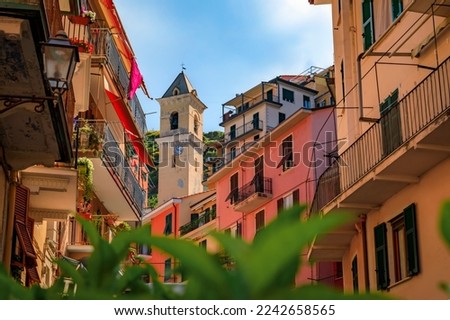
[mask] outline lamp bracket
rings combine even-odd
[[[45,101],[57,100],[57,96],[38,96],[32,95],[34,96],[12,95],[0,95],[0,102],[3,101],[2,105],[0,104],[0,114],[8,111],[20,105],[27,103],[36,103],[34,108],[35,112],[40,113],[44,111],[44,105]],[[3,104],[3,109],[2,107]]]

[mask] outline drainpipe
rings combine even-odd
[[[177,208],[174,201],[172,204],[174,212],[174,239],[178,238],[177,237],[178,228],[177,227],[177,221],[178,221],[177,217],[178,211],[177,213]],[[173,273],[173,282],[176,283],[176,275],[177,274]],[[174,257],[174,269],[175,269],[177,262],[176,264],[176,260]]]

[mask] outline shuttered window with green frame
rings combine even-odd
[[[393,21],[397,19],[403,11],[403,1],[401,0],[391,0],[392,2],[392,17]]]
[[[377,286],[377,290],[385,290],[389,285],[390,280],[389,279],[388,256],[387,247],[386,227],[386,223],[382,223],[374,228],[375,244],[375,254]]]
[[[406,240],[407,260],[407,266],[408,276],[412,276],[418,274],[420,271],[419,263],[418,244],[416,222],[416,209],[415,204],[412,204],[403,210],[404,215],[405,231]]]
[[[165,223],[164,234],[167,235],[168,235],[172,233],[172,213],[170,213],[166,215],[165,219]]]
[[[364,50],[366,50],[374,43],[375,39],[374,27],[373,6],[373,0],[364,0],[362,1],[363,35],[363,42]]]

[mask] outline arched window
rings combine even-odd
[[[174,96],[179,95],[180,91],[178,88],[174,88],[173,93]]]
[[[172,114],[170,116],[170,129],[173,130],[178,129],[178,112],[172,112]]]
[[[194,130],[195,134],[198,134],[199,122],[198,117],[196,114],[194,117]]]

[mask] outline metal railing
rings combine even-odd
[[[233,200],[233,204],[235,205],[245,200],[256,193],[272,194],[272,179],[263,177],[255,177],[253,180],[242,187],[236,190],[236,195]]]
[[[387,112],[350,146],[340,156],[335,165],[331,166],[320,176],[311,208],[316,211],[320,210],[335,197],[347,190],[375,167],[384,159],[415,136],[438,118],[450,110],[450,58],[448,58],[438,67]],[[340,179],[340,188],[327,186],[327,181],[333,176],[335,180],[337,175]]]
[[[91,39],[93,46],[93,55],[101,56],[105,57],[111,72],[118,84],[118,87],[123,97],[127,96],[130,79],[130,76],[122,60],[121,55],[114,41],[109,29],[105,28],[90,28]],[[127,100],[128,102],[129,111],[135,122],[137,127],[143,136],[147,130],[146,126],[145,115],[137,95],[135,95],[132,100]]]
[[[240,147],[236,147],[233,152],[231,150],[227,152],[224,156],[224,160],[221,166],[216,168],[218,170],[224,166],[232,161],[241,154],[243,153],[255,144],[256,144],[256,141],[252,141],[254,142],[249,142]]]
[[[231,141],[239,138],[243,136],[248,133],[256,131],[262,131],[263,129],[263,121],[261,120],[252,120],[237,128],[236,129],[235,131],[231,131],[226,134],[225,133],[224,139],[225,143],[227,143]]]
[[[245,100],[242,105],[238,106],[234,111],[229,111],[223,114],[223,123],[225,123],[230,120],[252,108],[264,102],[266,102],[280,104],[280,97],[277,95],[267,95],[267,92],[264,96],[260,95],[250,100]]]
[[[140,186],[138,181],[133,173],[126,157],[122,151],[112,132],[112,128],[108,122],[87,120],[82,120],[78,121],[78,126],[75,126],[75,132],[76,136],[74,140],[74,149],[81,155],[85,155],[91,157],[101,158],[104,166],[112,169],[112,173],[118,178],[123,188],[131,198],[135,206],[141,214],[144,207],[145,193]]]
[[[194,230],[195,230],[213,220],[216,219],[216,213],[215,209],[210,211],[206,211],[197,218],[186,224],[180,227],[180,235],[182,236]]]

